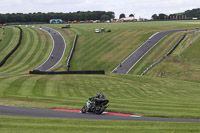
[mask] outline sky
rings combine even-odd
[[[47,13],[48,12],[62,12],[69,13],[67,12],[86,11],[111,11],[115,12],[115,17],[118,18],[121,13],[124,13],[127,17],[131,14],[135,14],[135,18],[140,18],[138,17],[150,19],[153,14],[157,14],[162,13],[169,15],[169,14],[182,12],[196,8],[200,8],[200,0],[0,0],[0,13],[24,13],[43,12]]]

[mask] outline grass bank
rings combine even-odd
[[[45,108],[49,109],[54,108],[79,109],[83,106],[88,98],[96,95],[96,93],[100,91],[103,92],[106,98],[110,100],[110,106],[107,111],[129,113],[155,117],[184,118],[200,118],[199,101],[200,103],[199,92],[200,85],[199,83],[169,79],[163,79],[147,77],[143,77],[130,75],[118,75],[71,75],[66,76],[60,75],[52,76],[32,75],[28,75],[0,77],[0,104],[5,105],[29,107],[38,108]]]
[[[200,82],[200,60],[199,56],[200,46],[200,33],[194,33],[196,34],[191,34],[186,36],[186,37],[183,41],[177,48],[172,55],[167,58],[164,60],[154,68],[147,73],[148,76],[158,77],[173,78],[185,80]],[[191,43],[191,47],[190,45]],[[163,73],[164,71],[164,75]]]
[[[36,133],[34,132],[41,133],[47,132],[50,133],[78,133],[93,132],[98,133],[102,132],[107,133],[122,133],[126,132],[143,133],[191,133],[196,133],[200,132],[200,123],[193,123],[171,122],[148,122],[126,121],[114,121],[106,120],[108,121],[99,120],[101,121],[93,120],[81,120],[65,119],[61,119],[39,118],[33,118],[17,117],[13,117],[1,116],[0,119],[0,126],[1,132],[6,133],[16,133],[21,132]]]

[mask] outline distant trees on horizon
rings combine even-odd
[[[153,20],[179,20],[184,19],[182,20],[186,19],[190,19],[188,20],[195,18],[200,19],[200,8],[195,9],[189,10],[188,10],[182,13],[177,13],[168,15],[161,13],[157,15],[158,14],[153,14],[152,17]]]
[[[78,20],[76,21],[94,20],[104,20],[104,21],[112,19],[115,17],[115,13],[111,11],[108,12],[104,11],[89,11],[85,12],[79,11],[78,12],[68,13],[56,13],[52,12],[46,13],[39,12],[35,13],[14,13],[0,14],[0,22],[1,24],[5,23],[14,22],[46,22],[48,23],[50,19],[61,19],[67,21],[71,21]]]

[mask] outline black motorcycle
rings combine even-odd
[[[98,99],[94,98],[96,99],[90,99],[92,100],[88,99],[86,103],[86,104],[81,110],[82,113],[91,112],[98,114],[102,114],[109,105],[107,105],[109,101],[109,100],[102,99]]]

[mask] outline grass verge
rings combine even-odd
[[[65,119],[61,119],[39,118],[34,118],[18,117],[14,117],[0,116],[0,129],[2,133],[16,133],[21,132],[36,133],[34,132],[41,133],[47,132],[50,133],[82,133],[89,132],[98,133],[102,132],[107,133],[122,133],[126,132],[145,133],[196,133],[200,132],[200,123],[193,123],[171,122],[148,122],[130,121],[126,121],[94,120],[85,120]]]

